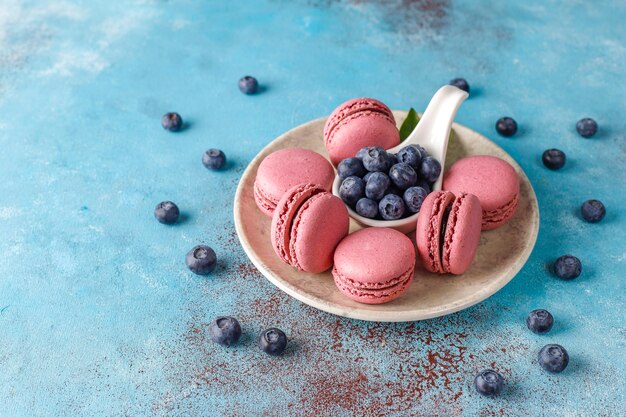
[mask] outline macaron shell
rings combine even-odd
[[[291,264],[300,270],[312,273],[322,272],[330,268],[333,264],[333,255],[338,243],[349,233],[349,215],[345,205],[339,198],[327,192],[323,192],[314,195],[304,202],[293,219],[289,243]]]
[[[416,241],[418,253],[424,268],[431,272],[441,273],[445,272],[441,263],[440,238],[443,217],[446,207],[450,206],[454,201],[455,197],[451,192],[441,191],[430,192],[423,202],[418,217],[416,231]]]
[[[400,297],[406,290],[413,279],[415,260],[415,251],[411,240],[402,233],[392,229],[371,227],[359,230],[343,239],[337,247],[334,257],[335,264],[332,272],[336,286],[342,293],[351,299],[361,303],[374,304],[384,303]]]
[[[388,302],[402,295],[413,281],[414,271],[414,265],[402,275],[385,283],[364,285],[363,283],[350,279],[339,273],[337,269],[333,268],[333,275],[336,286],[341,292],[349,298],[360,303],[371,304],[380,304]]]
[[[389,108],[380,101],[369,98],[356,98],[348,101],[337,107],[326,121],[324,129],[324,140],[332,163],[336,165],[343,159],[355,156],[360,149],[367,146],[380,146],[386,149],[396,146],[400,143],[399,132],[396,126],[393,114]]]
[[[482,212],[480,203],[477,197],[471,194],[462,193],[457,195],[452,207],[448,220],[445,233],[442,258],[442,264],[444,272],[455,274],[463,274],[470,266],[474,258],[480,239]]]
[[[255,201],[258,207],[262,212],[268,216],[272,216],[276,207],[276,204],[271,202],[271,201],[268,197],[263,195],[262,191],[258,187],[256,181],[253,188],[254,190],[254,195]]]
[[[260,164],[255,181],[255,200],[261,211],[271,216],[274,210],[273,209],[286,191],[295,186],[302,183],[318,184],[327,191],[331,189],[335,174],[332,165],[323,156],[313,151],[301,148],[286,148],[269,154]]]
[[[271,237],[273,249],[276,253],[285,263],[292,264],[292,260],[290,254],[290,239],[293,220],[301,206],[314,195],[321,193],[326,191],[321,186],[312,184],[300,184],[286,191],[274,210],[271,226]]]
[[[361,148],[369,146],[378,146],[388,149],[397,145],[400,143],[399,132],[394,122],[389,121],[388,117],[378,112],[365,111],[352,115],[343,121],[334,129],[332,137],[326,145],[332,163],[336,165],[344,159],[350,157],[354,157]]]
[[[519,178],[513,167],[505,161],[497,157],[483,155],[463,158],[454,163],[445,173],[443,181],[443,189],[458,194],[463,192],[477,195],[482,208],[482,230],[491,230],[507,222],[515,213],[519,196]]]
[[[483,211],[482,222],[482,230],[486,231],[488,230],[492,230],[499,227],[508,221],[514,214],[517,208],[519,199],[519,195],[516,195],[513,200],[510,201],[505,205],[495,210],[489,211],[487,212]]]
[[[351,99],[338,106],[331,114],[325,122],[323,133],[325,143],[327,143],[331,132],[338,124],[349,116],[364,111],[376,111],[387,115],[390,120],[395,124],[395,120],[391,111],[384,103],[372,98],[363,97]]]
[[[340,244],[335,252],[335,264],[341,274],[362,283],[376,284],[389,281],[403,275],[415,262],[415,252],[414,247],[410,239],[402,233],[390,228],[371,227],[362,229],[347,236]]]

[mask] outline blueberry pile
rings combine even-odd
[[[342,160],[337,167],[338,174],[342,181],[339,192],[341,199],[361,216],[372,219],[395,220],[418,213],[425,198],[430,192],[434,183],[441,173],[441,164],[427,153],[425,149],[418,145],[408,145],[395,154],[389,153],[380,147],[369,147],[363,148],[353,157]]]

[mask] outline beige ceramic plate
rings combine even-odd
[[[285,264],[275,255],[270,242],[270,218],[261,213],[254,202],[253,185],[257,169],[261,161],[272,152],[287,147],[301,147],[314,150],[327,157],[322,135],[325,118],[320,118],[297,127],[280,136],[263,149],[248,166],[241,179],[235,196],[234,213],[236,230],[242,245],[249,258],[265,277],[286,293],[307,304],[324,311],[346,317],[365,320],[389,322],[421,320],[446,315],[469,307],[491,296],[509,282],[523,266],[533,249],[539,228],[539,215],[536,196],[526,175],[513,159],[501,148],[478,133],[458,124],[453,125],[455,135],[450,141],[446,163],[446,168],[460,158],[469,155],[484,154],[497,156],[511,163],[521,178],[521,189],[518,208],[512,220],[498,229],[482,233],[477,254],[469,270],[461,276],[431,274],[417,266],[413,283],[405,294],[392,302],[380,305],[368,305],[355,302],[345,297],[336,289],[330,270],[319,275],[300,272]],[[393,112],[400,124],[407,112]],[[361,228],[352,219],[351,232]]]

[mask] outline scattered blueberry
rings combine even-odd
[[[414,146],[407,146],[399,151],[397,155],[398,161],[405,163],[409,165],[416,170],[420,167],[421,162],[422,158],[422,155],[418,147]]]
[[[388,153],[389,165],[390,167],[398,163],[398,158],[396,154]]]
[[[470,89],[470,87],[467,81],[463,78],[455,78],[449,82],[449,84],[469,93]]]
[[[382,172],[375,172],[370,176],[368,178],[365,188],[365,194],[367,198],[374,200],[379,201],[383,198],[391,184],[391,182],[388,175]]]
[[[183,122],[182,118],[178,113],[174,112],[169,112],[162,116],[161,124],[164,129],[170,131],[178,131],[182,128]]]
[[[226,317],[219,317],[210,324],[209,329],[210,337],[212,341],[221,345],[229,347],[238,341],[242,333],[241,326],[236,318],[224,316]]]
[[[606,211],[605,207],[601,201],[597,200],[587,200],[582,204],[581,209],[581,213],[584,220],[588,222],[595,223],[601,221],[605,217]]]
[[[344,202],[350,206],[354,206],[359,199],[365,197],[365,181],[357,176],[350,176],[343,180],[340,187],[339,194],[341,198]]]
[[[403,215],[405,211],[405,205],[403,200],[400,196],[393,194],[387,194],[379,203],[379,211],[382,218],[386,220],[395,220],[400,219]]]
[[[249,76],[244,76],[239,80],[238,85],[241,92],[247,94],[255,94],[258,90],[258,82],[255,77]]]
[[[371,172],[381,171],[379,172],[388,172],[390,165],[391,167],[389,157],[387,153],[383,148],[379,147],[369,147],[366,153],[362,157],[364,168]]]
[[[560,278],[564,280],[571,280],[577,278],[581,273],[582,269],[582,265],[579,259],[572,255],[563,255],[556,260],[553,267],[554,269],[554,273]]]
[[[196,246],[187,253],[185,261],[189,269],[196,274],[201,275],[206,275],[213,271],[217,264],[217,260],[215,252],[210,247],[203,245]]]
[[[400,163],[393,165],[389,171],[389,176],[394,185],[400,189],[405,190],[410,187],[416,184],[417,180],[417,174],[413,168],[409,165],[405,163],[399,162]]]
[[[224,167],[226,159],[225,154],[221,150],[215,149],[210,149],[205,151],[202,157],[202,162],[204,166],[208,169],[214,170],[218,170]]]
[[[596,121],[590,118],[583,118],[576,123],[576,130],[582,137],[589,138],[595,135],[597,131],[598,127]]]
[[[550,331],[553,325],[554,319],[550,312],[544,309],[536,309],[531,311],[527,317],[526,322],[527,326],[533,333],[540,334],[544,334]]]
[[[355,156],[355,157],[361,159],[361,161],[367,152],[368,152],[369,148],[370,147],[364,147],[359,150]]]
[[[350,176],[355,176],[362,177],[366,171],[363,165],[362,160],[356,157],[348,158],[341,161],[337,167],[338,175],[342,180]]]
[[[566,350],[561,346],[557,344],[548,344],[541,349],[538,354],[538,364],[545,370],[552,373],[560,373],[568,366],[569,360],[569,356]]]
[[[279,329],[275,328],[271,328],[262,332],[258,340],[258,344],[261,349],[266,353],[273,356],[277,356],[283,353],[286,347],[287,343],[287,338],[284,332]]]
[[[155,218],[161,223],[166,224],[171,224],[176,222],[179,217],[180,212],[176,204],[170,201],[163,201],[158,204],[155,209],[154,214]]]
[[[441,173],[441,164],[437,160],[430,156],[426,156],[422,161],[420,167],[420,173],[421,177],[430,183],[435,182],[439,177]]]
[[[501,392],[503,387],[504,381],[501,375],[497,372],[493,370],[487,369],[489,370],[484,370],[477,374],[474,379],[474,385],[476,389],[480,394],[484,396],[491,397],[497,396]]]
[[[364,217],[373,219],[377,217],[378,211],[378,203],[372,199],[366,198],[362,198],[357,201],[356,206],[356,213]]]
[[[548,168],[552,170],[557,170],[561,168],[565,165],[566,159],[565,153],[560,150],[556,149],[549,149],[544,151],[542,157],[543,164]]]
[[[403,198],[405,202],[407,208],[411,213],[415,213],[419,212],[422,204],[428,193],[424,188],[416,186],[407,189],[404,193]]]
[[[517,124],[513,118],[507,117],[503,117],[498,119],[496,123],[496,129],[499,134],[503,136],[508,137],[513,136],[517,131]]]

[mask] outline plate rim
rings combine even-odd
[[[530,203],[534,206],[535,227],[531,234],[531,244],[527,245],[519,258],[520,262],[516,263],[505,271],[512,276],[507,279],[497,281],[497,285],[486,287],[441,308],[431,309],[425,312],[419,310],[403,311],[387,311],[381,310],[379,319],[372,317],[372,310],[347,309],[330,302],[322,298],[298,291],[282,280],[275,278],[273,274],[261,260],[252,254],[252,245],[244,233],[242,227],[243,221],[240,208],[244,186],[244,179],[251,175],[251,167],[256,165],[258,161],[273,144],[297,129],[326,120],[328,117],[320,117],[301,124],[290,129],[275,138],[262,148],[248,164],[241,176],[235,194],[233,208],[234,220],[237,236],[244,251],[249,259],[268,281],[292,297],[314,308],[342,317],[374,322],[406,322],[419,321],[449,315],[465,309],[484,301],[499,291],[516,277],[519,272],[525,265],[535,247],[540,225],[540,215],[538,202],[534,188],[525,172],[513,158],[499,145],[480,133],[461,124],[453,123],[452,128],[456,131],[467,131],[480,136],[510,157],[518,171],[522,173],[529,186]],[[394,113],[406,114],[406,111],[394,111]]]

